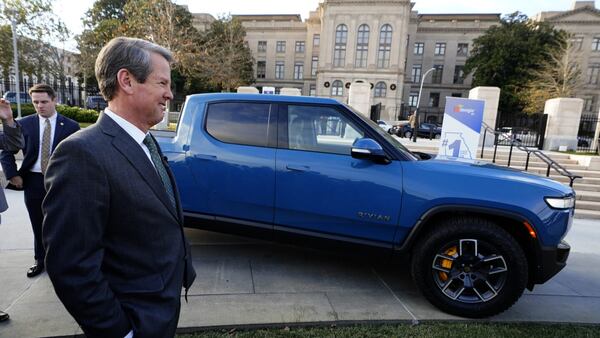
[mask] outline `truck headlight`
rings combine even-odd
[[[557,209],[569,209],[574,207],[575,205],[575,197],[573,196],[568,196],[566,197],[559,198],[553,197],[545,197],[545,200],[548,205],[552,208]]]

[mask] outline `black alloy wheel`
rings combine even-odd
[[[528,264],[524,252],[515,239],[503,229],[486,219],[471,217],[457,217],[439,223],[416,243],[413,252],[411,269],[414,281],[426,298],[434,305],[446,313],[473,318],[488,317],[503,312],[515,303],[523,293],[528,279]]]

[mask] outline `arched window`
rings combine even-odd
[[[381,81],[376,84],[374,88],[374,97],[386,97],[387,87],[385,83],[386,82]]]
[[[389,66],[392,38],[392,28],[390,24],[386,24],[381,27],[379,39],[378,55],[378,59],[377,64],[378,68],[388,68]]]
[[[333,82],[331,90],[331,95],[334,96],[343,96],[343,85],[342,81],[338,80],[337,80]]]
[[[356,48],[356,52],[355,67],[359,68],[363,68],[367,67],[368,44],[369,42],[369,32],[370,34],[369,25],[363,24],[359,26],[358,30]]]
[[[345,62],[346,49],[348,30],[346,25],[342,24],[337,26],[335,34],[334,58],[333,62],[335,67],[343,67]]]

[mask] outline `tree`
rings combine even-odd
[[[225,17],[217,20],[212,23],[203,40],[201,55],[197,59],[203,72],[212,84],[225,90],[229,91],[243,85],[247,85],[254,82],[253,69],[254,60],[247,44],[244,40],[245,34],[245,30],[240,21],[229,17]]]
[[[53,44],[59,41],[67,41],[70,33],[62,21],[52,13],[52,5],[50,0],[4,0],[0,5],[0,39],[5,43],[0,54],[0,67],[2,67],[2,75],[6,80],[9,75],[9,68],[13,66],[13,55],[11,22],[15,21],[18,39],[19,65],[22,73],[36,75],[39,79],[43,75],[56,73],[58,63],[52,58]],[[64,72],[59,75],[64,77]]]
[[[465,73],[474,73],[473,86],[496,86],[501,88],[499,110],[509,114],[522,111],[525,104],[522,93],[526,86],[534,77],[532,71],[539,70],[544,61],[552,50],[558,48],[564,43],[566,35],[565,31],[557,30],[547,23],[529,20],[526,15],[516,12],[504,17],[499,25],[490,27],[484,34],[474,40],[472,53],[465,64]]]
[[[525,103],[524,112],[529,113],[538,113],[543,111],[545,103],[549,99],[561,97],[574,97],[576,91],[582,87],[582,72],[580,64],[582,55],[577,46],[573,46],[571,39],[567,39],[561,43],[560,48],[555,49],[548,53],[547,58],[541,65],[540,69],[531,71],[533,78],[527,85],[522,99]]]
[[[76,37],[78,48],[80,52],[80,56],[78,60],[78,66],[82,77],[86,83],[96,83],[94,68],[96,57],[103,46],[113,38],[124,34],[125,29],[124,25],[125,19],[125,15],[124,6],[128,0],[97,0],[93,5],[91,9],[87,11],[83,19],[84,27],[84,31]]]

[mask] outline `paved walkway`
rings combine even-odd
[[[403,266],[378,266],[310,250],[189,229],[187,233],[193,245],[193,257],[198,277],[190,292],[189,303],[183,303],[179,328],[217,327],[238,325],[367,321],[465,320],[442,313],[433,307],[419,294],[408,275],[408,268]],[[82,332],[58,300],[46,273],[30,280],[24,275],[32,262],[32,233],[28,222],[21,192],[6,191],[10,209],[2,215],[0,231],[0,309],[11,314],[11,320],[0,324],[0,337],[70,336]],[[548,283],[528,292],[508,311],[490,319],[496,321],[519,322],[523,321],[585,323],[600,323],[600,236],[600,222],[577,219],[567,239],[574,246],[568,266]]]

